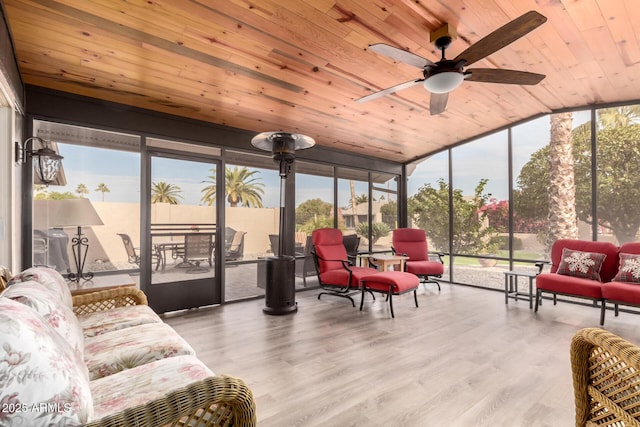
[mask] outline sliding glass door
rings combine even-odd
[[[147,260],[150,265],[150,285],[147,290],[150,306],[158,313],[218,304],[222,301],[220,286],[217,234],[218,226],[216,187],[219,162],[186,155],[154,153],[150,155],[150,182],[148,207],[150,216],[150,243],[147,247],[149,254]]]

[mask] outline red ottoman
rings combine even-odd
[[[386,271],[368,275],[361,277],[360,282],[362,293],[360,311],[363,308],[364,296],[367,291],[373,291],[386,294],[389,302],[392,317],[394,317],[392,298],[393,295],[399,295],[413,291],[416,307],[418,307],[417,293],[416,292],[419,286],[419,278],[415,275],[410,273],[395,271]]]

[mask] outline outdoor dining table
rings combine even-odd
[[[215,241],[215,224],[198,225],[186,224],[153,224],[151,232],[153,250],[160,260],[156,268],[160,265],[163,272],[166,267],[168,252],[173,259],[182,258],[182,261],[175,267],[188,267],[193,265],[186,259],[185,237],[188,235],[212,236],[212,241]]]

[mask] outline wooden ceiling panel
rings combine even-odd
[[[473,137],[541,113],[599,103],[640,100],[640,14],[634,0],[592,0],[570,1],[544,0],[320,0],[145,0],[2,0],[12,34],[19,66],[25,83],[253,131],[287,130],[305,133],[315,138],[319,145],[402,162],[409,161]],[[446,111],[433,117],[429,112],[430,93],[420,85],[358,105],[354,100],[378,90],[422,77],[422,71],[366,49],[369,44],[382,42],[407,50],[435,62],[441,54],[429,41],[429,33],[448,22],[459,34],[445,54],[451,59],[484,37],[530,9],[545,15],[549,21],[520,39],[473,64],[470,68],[513,69],[545,74],[546,78],[536,86],[501,85],[466,81],[450,94]]]

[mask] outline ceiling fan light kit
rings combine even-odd
[[[444,71],[439,73],[432,75],[424,80],[423,85],[429,92],[439,94],[451,92],[459,86],[464,79],[464,75],[457,71]]]
[[[440,114],[445,110],[449,93],[461,85],[463,81],[490,83],[525,85],[531,85],[539,83],[545,75],[516,70],[484,68],[472,69],[466,71],[462,68],[481,60],[524,36],[547,21],[546,17],[535,11],[529,11],[499,28],[470,46],[452,60],[445,58],[445,51],[457,36],[455,29],[447,24],[430,33],[430,39],[442,53],[441,60],[434,62],[415,54],[383,43],[371,44],[368,50],[384,55],[402,63],[421,68],[424,78],[413,80],[390,87],[357,99],[354,102],[362,103],[406,89],[422,83],[425,89],[431,93],[430,111],[432,115]]]

